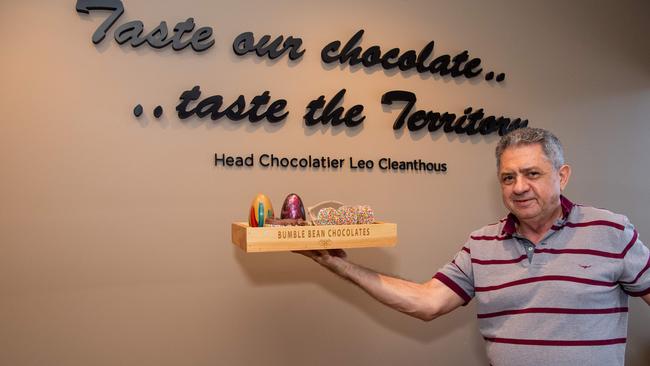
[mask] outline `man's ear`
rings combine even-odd
[[[560,187],[561,191],[563,191],[568,183],[571,173],[571,168],[570,166],[565,164],[558,171],[560,179]]]

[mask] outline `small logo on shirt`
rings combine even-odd
[[[593,266],[591,265],[585,265],[579,264],[579,268],[580,267],[584,269],[587,269]]]

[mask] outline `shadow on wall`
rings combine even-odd
[[[471,323],[474,309],[462,308],[452,313],[440,318],[429,324],[408,317],[379,304],[368,295],[353,285],[342,280],[309,259],[298,254],[287,255],[287,253],[265,253],[261,255],[247,254],[237,248],[233,247],[234,257],[253,286],[274,286],[293,283],[312,283],[316,284],[341,300],[353,306],[365,314],[376,323],[395,333],[424,344],[433,342],[442,337],[446,336],[455,329],[467,326]],[[394,256],[388,254],[385,250],[378,249],[371,251],[366,251],[363,256],[358,262],[368,263],[382,272],[392,274],[396,267]],[[481,342],[474,342],[478,352],[483,352]]]

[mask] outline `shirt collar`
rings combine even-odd
[[[515,215],[511,213],[509,213],[506,219],[504,226],[502,230],[502,234],[513,235],[516,231],[516,225],[520,222]],[[575,205],[575,204],[561,194],[560,198],[560,202],[563,216],[562,217],[562,221],[566,220],[569,214]]]

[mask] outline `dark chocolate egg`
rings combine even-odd
[[[291,193],[285,198],[281,211],[281,219],[306,219],[305,212],[302,200],[297,194]]]

